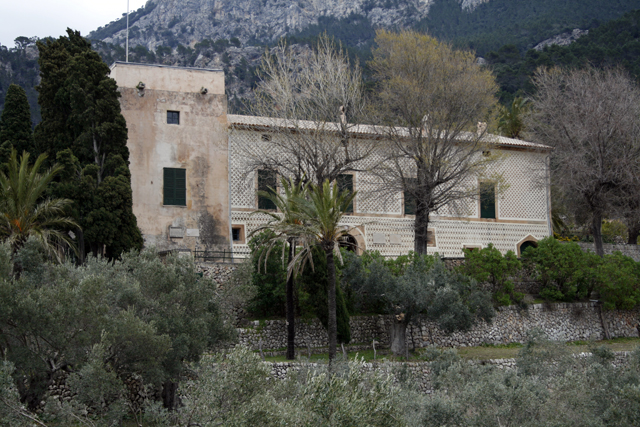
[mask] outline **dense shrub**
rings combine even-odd
[[[549,300],[570,301],[588,297],[596,284],[596,269],[602,261],[595,253],[583,251],[578,244],[573,242],[561,243],[553,237],[548,237],[538,242],[538,248],[528,248],[523,255],[524,262],[533,272],[536,279],[542,283],[541,296]]]
[[[361,259],[351,258],[343,271],[342,281],[354,294],[361,307],[374,307],[387,314],[393,314],[395,321],[390,325],[391,350],[398,356],[406,353],[405,338],[407,325],[416,315],[423,315],[438,323],[439,327],[448,333],[458,330],[467,330],[479,319],[491,321],[494,314],[489,293],[480,289],[475,281],[454,271],[449,271],[437,256],[412,256],[410,263],[401,269],[402,274],[395,276],[384,260],[374,256],[371,262],[365,263]]]
[[[364,426],[395,427],[405,425],[406,409],[413,400],[407,398],[408,393],[395,384],[391,376],[380,372],[369,372],[362,361],[335,362],[333,371],[329,370],[327,365],[318,364],[305,367],[285,381],[269,381],[270,367],[260,362],[259,356],[245,348],[239,346],[225,357],[217,357],[200,365],[197,379],[189,383],[184,395],[184,405],[177,414],[177,423],[166,425],[237,426]]]
[[[304,315],[313,314],[318,318],[326,329],[328,326],[328,284],[327,275],[328,275],[326,254],[319,246],[313,247],[313,268],[308,264],[297,279],[299,289],[299,293],[303,295],[301,302],[301,311]],[[336,299],[337,343],[349,343],[351,339],[349,320],[349,313],[346,302],[344,293],[341,286],[336,286]]]
[[[619,252],[609,255],[605,255],[603,261],[596,269],[596,289],[606,309],[631,309],[635,306],[640,303],[640,263],[636,262],[631,258],[623,255]]]
[[[247,309],[254,317],[284,317],[286,313],[286,302],[287,254],[283,252],[283,244],[278,242],[270,250],[260,246],[269,238],[269,232],[265,232],[250,238],[249,245],[251,252],[251,259],[254,266],[252,280],[256,293],[249,303]]]
[[[164,385],[167,406],[173,406],[173,386],[181,376],[186,362],[198,360],[202,353],[223,339],[227,339],[232,331],[223,325],[213,281],[196,275],[193,259],[174,255],[161,260],[153,250],[124,254],[121,261],[91,258],[81,268],[71,264],[56,265],[48,263],[37,241],[30,239],[14,258],[23,266],[20,278],[9,276],[12,270],[9,247],[0,246],[0,354],[15,366],[16,385],[22,402],[32,410],[38,408],[54,376],[66,373],[79,390],[87,390],[87,380],[100,385],[115,384],[130,375],[136,375],[147,384]],[[118,401],[118,392],[103,395],[81,392],[87,401],[79,402],[86,406],[108,404]]]
[[[460,269],[462,273],[474,279],[480,283],[489,283],[495,300],[499,305],[511,305],[512,301],[518,303],[523,300],[524,294],[515,291],[515,284],[509,279],[521,270],[522,265],[513,251],[509,251],[503,256],[501,252],[492,245],[494,244],[490,244],[486,247],[479,250],[464,249],[465,262]]]

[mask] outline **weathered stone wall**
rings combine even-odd
[[[512,342],[525,342],[528,332],[533,329],[542,329],[552,340],[565,341],[604,339],[605,335],[600,315],[600,307],[595,303],[580,303],[532,304],[527,310],[512,306],[499,308],[492,323],[479,323],[469,331],[446,334],[432,322],[422,318],[410,322],[407,332],[407,345],[411,348],[419,348],[434,345],[441,347],[455,347],[476,346],[484,343],[495,344],[504,344]],[[286,326],[284,320],[270,320],[266,321],[255,321],[251,327],[238,329],[239,343],[254,349],[276,349],[286,347]],[[389,347],[389,332],[392,320],[391,316],[376,315],[378,316],[353,316],[350,321],[352,341],[355,344],[371,344],[374,339],[382,347]],[[639,310],[632,311],[603,311],[602,315],[611,337],[638,337]],[[327,346],[327,333],[318,320],[305,320],[297,319],[296,324],[296,347],[303,349]]]
[[[404,362],[391,364],[385,363],[364,363],[364,369],[368,371],[379,370],[392,373],[399,368],[405,367],[421,392],[430,394],[433,390],[431,378],[431,362]],[[271,364],[271,374],[273,378],[282,380],[286,378],[290,370],[298,371],[303,367],[310,365],[298,362],[277,362]],[[516,367],[516,359],[489,359],[487,360],[470,360],[466,363],[475,364],[491,365],[501,369],[512,369]],[[612,363],[615,367],[619,367],[628,362],[630,352],[615,352],[615,357]],[[590,353],[582,353],[576,357],[586,356]]]
[[[203,273],[204,277],[212,278],[218,285],[222,285],[231,275],[235,271],[238,266],[237,264],[225,263],[199,263],[196,267],[198,273]]]
[[[604,254],[611,254],[614,252],[619,251],[624,255],[628,256],[632,258],[636,261],[640,261],[640,245],[616,244],[603,244]],[[578,242],[579,246],[584,250],[589,250],[595,252],[595,243]]]
[[[479,345],[484,343],[499,344],[514,342],[524,342],[529,331],[533,329],[541,329],[553,340],[566,341],[602,339],[606,336],[602,321],[604,321],[610,337],[639,337],[640,309],[629,311],[603,311],[595,302],[587,303],[562,303],[532,304],[526,310],[515,306],[498,308],[492,324],[482,323],[478,324],[469,331],[446,334],[432,322],[422,318],[416,318],[409,326],[407,332],[407,345],[411,348],[419,348],[431,345],[443,347],[458,347]],[[281,349],[286,347],[286,320],[253,321],[250,327],[238,328],[239,343],[254,349]],[[374,339],[382,349],[389,346],[389,332],[392,320],[391,316],[377,315],[375,316],[352,316],[350,321],[352,342],[351,349],[355,347],[370,346]],[[327,332],[317,319],[296,319],[296,346],[304,352],[309,349],[326,347],[328,342]],[[234,264],[203,263],[198,265],[198,270],[221,285],[238,266]],[[525,277],[520,279],[521,287],[536,285]]]

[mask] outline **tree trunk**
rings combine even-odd
[[[427,255],[428,239],[429,211],[424,204],[417,200],[416,205],[416,213],[414,227],[415,240],[414,241],[414,251],[418,254],[423,255]]]
[[[602,225],[602,214],[598,213],[594,213],[592,220],[592,231],[594,239],[596,254],[603,258],[604,252],[603,246],[601,229]]]
[[[177,405],[176,399],[176,395],[178,386],[178,383],[171,380],[166,380],[162,385],[162,394],[163,406],[170,411],[175,410]]]
[[[633,245],[637,245],[638,239],[640,235],[640,224],[635,224],[631,226],[630,226],[628,230],[628,244]]]
[[[81,228],[77,228],[75,232],[77,240],[78,248],[78,264],[80,265],[84,265],[85,263],[86,257],[85,244],[83,232]]]
[[[329,361],[331,362],[335,359],[337,346],[337,325],[336,302],[336,281],[335,264],[333,250],[332,247],[325,250],[327,258],[328,286],[328,327],[329,349]]]
[[[287,328],[287,345],[286,360],[294,360],[295,356],[295,323],[294,300],[294,276],[292,273],[287,280],[286,289],[286,306]],[[293,258],[295,249],[293,239],[290,239],[289,244],[288,265],[290,265]]]
[[[396,356],[405,356],[406,338],[407,323],[403,321],[398,321],[394,319],[393,323],[392,323],[390,332],[391,348],[392,353]]]

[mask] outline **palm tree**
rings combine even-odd
[[[5,172],[0,172],[0,236],[5,242],[9,242],[14,253],[22,247],[29,237],[34,237],[40,241],[47,252],[59,260],[61,250],[66,245],[76,250],[68,230],[79,227],[76,222],[65,214],[66,209],[73,203],[69,199],[43,199],[43,195],[48,185],[57,173],[61,170],[61,166],[54,166],[43,174],[38,173],[47,156],[43,154],[38,157],[33,165],[29,166],[29,154],[25,151],[18,162],[16,149],[13,149]]]
[[[521,135],[524,130],[524,116],[529,113],[531,107],[529,101],[520,97],[516,97],[509,108],[501,107],[498,117],[498,129],[502,135],[512,138],[520,139]]]
[[[294,257],[296,244],[296,237],[302,234],[301,228],[303,224],[299,214],[297,201],[304,198],[305,188],[301,182],[295,183],[283,177],[281,181],[281,193],[272,188],[271,191],[260,191],[259,196],[266,197],[275,204],[279,214],[269,211],[260,210],[253,213],[262,213],[270,216],[269,221],[261,227],[253,231],[251,235],[267,230],[271,232],[271,236],[265,243],[258,261],[258,269],[264,258],[265,265],[272,248],[279,243],[283,243],[283,250],[288,246],[288,255],[287,266],[293,266],[292,261]],[[286,288],[287,345],[286,359],[291,360],[295,359],[295,323],[294,300],[294,279],[293,268],[288,269]]]
[[[319,245],[326,254],[328,275],[328,318],[329,358],[331,362],[335,358],[337,346],[336,280],[334,252],[340,257],[339,244],[340,238],[347,234],[349,230],[340,224],[343,214],[349,207],[355,197],[356,193],[348,190],[340,191],[336,183],[332,184],[327,180],[321,185],[309,184],[305,187],[300,183],[295,185],[289,181],[282,179],[282,195],[275,191],[259,193],[271,199],[276,205],[281,214],[265,211],[255,211],[267,214],[273,218],[270,222],[253,233],[269,229],[273,234],[266,243],[259,259],[260,264],[278,242],[289,242],[289,256],[287,284],[291,283],[291,293],[293,288],[291,280],[308,264],[313,268],[313,247]],[[300,246],[300,250],[295,253],[295,242]]]
[[[339,244],[340,238],[347,234],[349,230],[340,224],[344,212],[348,209],[354,198],[356,193],[348,190],[340,191],[336,183],[332,184],[327,180],[321,185],[309,184],[306,198],[300,198],[296,199],[298,215],[303,226],[299,230],[299,241],[303,243],[302,250],[298,252],[292,261],[293,265],[299,265],[304,266],[305,261],[312,263],[312,245],[318,245],[324,250],[327,259],[328,281],[328,318],[329,358],[330,362],[335,358],[337,343],[336,287],[336,275],[334,253],[340,257]]]

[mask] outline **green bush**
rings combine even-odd
[[[269,232],[264,232],[251,238],[249,242],[249,246],[251,250],[251,258],[254,265],[252,277],[252,282],[255,289],[255,295],[249,302],[247,308],[250,314],[256,317],[285,317],[286,313],[286,302],[287,256],[288,252],[283,253],[283,243],[276,243],[267,254],[266,249],[260,245],[270,237]]]
[[[123,254],[122,260],[111,262],[105,259],[89,258],[85,266],[77,267],[70,263],[58,265],[42,261],[37,241],[30,238],[16,255],[23,268],[21,277],[0,277],[0,355],[14,364],[17,390],[23,403],[31,410],[38,409],[54,376],[65,370],[70,376],[70,381],[82,395],[84,406],[99,405],[101,410],[110,411],[118,400],[116,387],[130,375],[136,375],[146,384],[165,387],[167,398],[174,396],[169,387],[182,375],[185,363],[198,360],[201,354],[232,334],[231,325],[223,325],[214,284],[210,279],[197,277],[193,258],[169,256],[162,261],[153,250]],[[0,275],[12,270],[7,245],[0,248]],[[122,411],[109,412],[116,415]]]
[[[305,299],[301,303],[301,313],[314,313],[326,329],[328,326],[328,316],[327,261],[325,252],[318,246],[313,248],[314,269],[308,264],[297,279],[299,283],[299,289],[305,294]],[[340,285],[336,287],[337,343],[349,343],[351,339],[349,320],[349,313],[344,293]],[[338,260],[335,264],[339,264]]]
[[[218,357],[200,365],[197,377],[185,387],[183,406],[175,413],[176,423],[170,425],[233,426],[297,426],[301,427],[364,426],[391,427],[413,425],[406,423],[407,407],[420,398],[418,393],[404,391],[393,381],[393,377],[381,371],[372,372],[362,360],[347,362],[335,361],[332,369],[326,365],[318,364],[303,366],[298,373],[291,372],[286,380],[275,381],[268,379],[272,372],[269,366],[261,362],[259,356],[245,348],[238,346],[225,357]]]
[[[495,301],[500,305],[510,305],[514,302],[518,303],[522,301],[524,296],[523,294],[515,291],[515,285],[508,279],[522,269],[522,265],[513,251],[509,251],[503,256],[501,252],[492,245],[494,244],[489,244],[486,248],[470,251],[472,250],[464,249],[465,263],[459,268],[462,273],[474,279],[480,283],[490,283]]]
[[[526,265],[532,269],[536,279],[542,283],[542,290],[540,295],[544,298],[562,301],[571,301],[588,297],[596,285],[596,271],[602,260],[595,254],[591,252],[584,252],[576,242],[561,243],[551,236],[538,242],[538,248],[528,248],[523,255],[523,259]]]
[[[632,258],[625,256],[618,251],[611,255],[605,255],[603,261],[596,269],[596,290],[600,295],[606,309],[631,309],[640,303],[640,263],[634,261]]]

